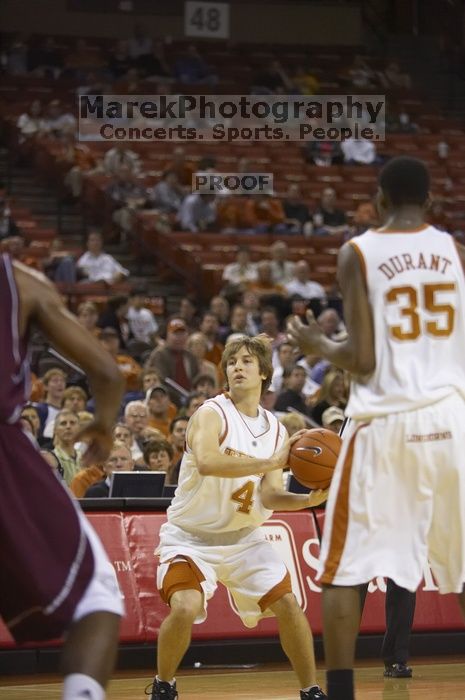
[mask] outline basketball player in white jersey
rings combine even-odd
[[[206,620],[208,600],[213,596],[219,580],[228,588],[243,622],[248,627],[254,627],[262,617],[277,616],[281,644],[301,682],[301,700],[320,700],[327,697],[317,685],[312,635],[306,618],[292,592],[289,573],[270,543],[266,541],[260,525],[272,515],[273,510],[295,510],[318,505],[326,499],[326,491],[316,491],[310,494],[291,494],[283,489],[282,469],[287,463],[290,444],[301,436],[299,432],[289,441],[285,429],[271,413],[260,406],[260,398],[269,386],[272,376],[271,345],[265,335],[252,338],[244,336],[228,343],[222,357],[222,365],[229,392],[206,401],[191,418],[186,432],[186,447],[181,465],[178,488],[167,514],[168,520],[160,529],[159,561],[157,585],[162,597],[172,610],[161,625],[158,640],[158,674],[153,683],[151,700],[178,698],[174,675],[190,643],[192,624]]]
[[[320,579],[324,586],[324,634],[329,700],[353,700],[353,658],[359,622],[359,595],[357,586],[382,575],[413,592],[418,587],[428,557],[441,593],[457,592],[464,611],[465,554],[465,475],[462,450],[465,443],[465,306],[464,249],[456,245],[452,237],[425,223],[430,178],[423,162],[403,156],[390,160],[381,172],[378,204],[385,224],[380,230],[370,230],[343,246],[339,254],[338,275],[343,295],[348,338],[337,344],[324,336],[310,313],[307,327],[295,317],[288,326],[289,337],[307,354],[317,354],[352,373],[351,393],[347,413],[352,419],[330,489],[320,561]]]

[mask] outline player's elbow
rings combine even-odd
[[[198,471],[201,476],[207,476],[212,475],[215,462],[211,455],[207,454],[196,455],[196,464]]]

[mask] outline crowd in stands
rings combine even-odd
[[[274,372],[270,388],[262,398],[263,406],[275,412],[291,434],[305,426],[319,425],[339,431],[348,394],[348,377],[319,357],[298,355],[285,336],[286,317],[312,309],[327,337],[342,338],[345,332],[333,265],[340,242],[379,224],[373,201],[377,169],[391,153],[389,135],[409,139],[409,149],[428,131],[421,116],[422,103],[412,115],[411,78],[398,64],[352,53],[329,74],[312,62],[312,53],[293,58],[269,53],[247,66],[239,50],[217,63],[191,43],[174,47],[147,35],[138,25],[128,39],[117,41],[76,40],[65,44],[54,38],[6,37],[0,57],[0,71],[6,78],[38,80],[47,97],[21,97],[17,111],[0,113],[14,163],[33,165],[65,201],[81,208],[91,225],[79,251],[57,236],[45,243],[46,253],[38,257],[33,233],[25,230],[9,196],[0,194],[0,246],[16,259],[42,270],[65,294],[69,286],[103,285],[104,297],[82,296],[74,306],[80,324],[99,339],[118,365],[126,381],[126,391],[114,433],[114,447],[106,463],[81,469],[80,461],[85,446],[78,441],[79,430],[90,420],[95,405],[85,376],[42,350],[34,359],[30,401],[22,411],[23,424],[59,478],[65,481],[77,498],[109,496],[110,474],[117,470],[165,470],[167,485],[177,482],[188,420],[203,402],[223,390],[222,352],[230,337],[265,333],[272,339]],[[133,143],[89,144],[76,140],[75,96],[87,92],[123,94],[169,94],[196,88],[221,94],[306,95],[373,92],[393,95],[386,114],[387,144],[351,139],[341,142],[312,141],[305,144],[256,144],[242,149],[226,143],[214,148],[186,145]],[[152,247],[156,257],[162,234],[189,235],[189,246],[204,233],[220,234],[218,240],[244,233],[251,245],[233,245],[234,250],[220,251],[221,272],[218,286],[209,295],[185,296],[171,315],[155,314],[145,288],[132,285],[129,270],[107,251],[108,242],[118,241],[132,245],[147,227],[155,236]],[[435,189],[430,222],[460,238],[465,230],[465,213],[456,209],[457,158],[451,158],[455,136],[432,134],[427,147]],[[274,172],[275,193],[250,196],[225,193],[201,194],[191,192],[192,174],[196,172]],[[321,256],[326,278],[316,276],[311,241],[334,241],[332,252]],[[306,251],[291,254],[291,242],[305,236]],[[270,237],[265,249],[253,244],[263,234]],[[232,89],[232,73],[242,76],[240,88]]]

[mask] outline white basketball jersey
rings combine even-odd
[[[451,236],[426,224],[421,230],[413,232],[386,233],[370,230],[351,242],[359,256],[366,275],[367,290],[373,316],[376,360],[375,371],[365,382],[359,379],[353,381],[347,411],[348,415],[358,419],[410,410],[436,402],[458,390],[465,398],[465,279],[458,251]]]
[[[186,530],[214,533],[237,531],[246,528],[258,528],[273,512],[263,507],[259,492],[262,474],[237,478],[223,478],[216,476],[203,476],[198,471],[192,451],[187,445],[181,464],[178,486],[172,503],[167,512],[168,521]],[[285,436],[285,430],[272,413],[260,407],[258,418],[251,418],[240,413],[230,398],[225,395],[219,395],[206,401],[198,410],[205,410],[205,406],[214,409],[222,420],[222,429],[220,451],[226,454],[259,458],[270,458],[283,443]]]

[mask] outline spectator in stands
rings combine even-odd
[[[117,80],[125,78],[128,72],[132,67],[132,61],[129,55],[127,41],[125,40],[120,40],[109,50],[109,54],[107,57],[107,68],[111,77]]]
[[[129,326],[130,332],[134,339],[138,341],[152,346],[156,344],[159,327],[157,322],[151,310],[145,306],[146,292],[144,288],[136,288],[130,293],[129,300],[129,307],[126,315]]]
[[[63,408],[77,414],[79,418],[79,413],[85,411],[87,402],[87,393],[79,386],[68,386],[63,393]]]
[[[62,407],[63,397],[66,386],[66,373],[61,369],[56,367],[48,370],[41,379],[45,390],[45,397],[43,402],[38,403],[36,407],[40,418],[41,427],[39,435],[39,444],[44,445],[42,438],[50,440],[53,438],[55,419]]]
[[[177,175],[174,170],[168,170],[163,173],[161,181],[147,191],[147,197],[149,204],[163,213],[177,215],[180,209],[183,199],[184,193],[179,183]]]
[[[299,413],[291,412],[283,415],[279,418],[279,422],[285,427],[289,436],[291,436],[298,431],[306,428],[307,424],[305,418]]]
[[[344,410],[347,402],[347,389],[343,373],[339,370],[335,368],[327,371],[324,377],[318,397],[318,401],[313,408],[311,412],[311,417],[320,425],[322,425],[322,415],[330,406],[334,406]]]
[[[19,231],[18,227],[14,221],[8,201],[4,198],[0,198],[0,241],[4,240],[11,237],[19,235]]]
[[[139,58],[137,67],[142,78],[146,80],[156,80],[162,82],[172,82],[172,74],[165,55],[164,46],[163,42],[159,40],[154,42],[151,54]]]
[[[402,73],[398,61],[391,61],[386,68],[384,72],[379,73],[380,82],[385,89],[398,89],[411,90],[411,79],[408,73]]]
[[[128,52],[134,67],[138,67],[143,59],[150,57],[153,49],[153,40],[148,35],[144,29],[140,24],[136,23],[134,26],[132,36],[128,39],[127,44]]]
[[[191,43],[183,55],[175,62],[175,76],[181,83],[188,84],[202,83],[210,85],[215,85],[218,79],[211,68],[206,63],[199,53],[196,47]]]
[[[217,319],[216,333],[219,334],[229,325],[230,308],[229,303],[225,297],[220,295],[218,295],[211,298],[209,310]],[[199,329],[207,335],[210,340],[210,333],[201,328]],[[212,362],[212,358],[208,357]]]
[[[130,448],[132,456],[135,462],[139,462],[143,457],[141,448],[143,440],[144,429],[148,427],[148,409],[146,405],[143,401],[131,401],[126,406],[124,412],[124,422],[130,430],[132,434],[132,443]]]
[[[358,206],[354,214],[353,219],[352,235],[355,236],[360,235],[370,228],[375,228],[379,226],[379,219],[378,214],[374,205],[370,200],[366,202],[361,202]]]
[[[280,330],[278,314],[275,308],[269,306],[263,308],[260,315],[261,324],[260,331],[269,336],[272,342],[273,351],[281,345],[281,343],[287,340],[286,334],[281,332]]]
[[[64,241],[60,238],[54,238],[50,244],[48,256],[43,260],[42,265],[43,271],[49,279],[57,283],[75,284],[77,277],[77,267],[73,255],[64,247]]]
[[[61,167],[68,167],[69,169],[64,178],[63,183],[69,192],[65,195],[64,200],[73,203],[81,197],[83,186],[84,174],[96,171],[98,166],[97,156],[89,147],[82,143],[76,141],[73,134],[67,134],[62,141],[62,146],[56,155],[56,162]]]
[[[327,337],[333,340],[342,340],[346,332],[344,325],[337,311],[333,308],[327,308],[320,313],[317,319],[318,323]]]
[[[306,380],[306,373],[304,368],[298,365],[284,368],[283,375],[283,383],[284,387],[278,395],[275,405],[275,411],[280,412],[287,412],[290,408],[303,414],[307,414],[308,410],[303,392],[303,390]]]
[[[53,439],[54,451],[63,469],[63,477],[65,482],[69,485],[81,468],[80,463],[80,455],[75,446],[76,439],[79,431],[79,419],[75,412],[68,409],[63,409],[57,413],[55,417]]]
[[[240,287],[257,278],[256,267],[251,261],[249,248],[245,246],[240,246],[237,251],[236,257],[236,261],[225,266],[222,277],[223,283],[236,287]]]
[[[124,165],[120,167],[118,174],[114,177],[114,181],[108,185],[105,191],[106,196],[109,202],[114,208],[112,216],[112,220],[120,229],[122,236],[122,242],[124,242],[129,238],[133,228],[135,215],[138,209],[145,205],[147,198],[147,193],[145,188],[136,181],[136,175],[132,173],[130,167]]]
[[[283,296],[285,293],[285,287],[278,283],[274,282],[272,272],[271,262],[267,260],[262,260],[256,265],[257,275],[257,279],[248,283],[248,289],[252,291],[260,298],[267,296]]]
[[[294,348],[286,339],[279,346],[274,355],[274,369],[270,389],[278,395],[281,391],[283,387],[283,378],[284,370],[292,368],[294,366],[296,359]]]
[[[19,135],[18,140],[20,144],[22,144],[29,139],[38,133],[43,130],[43,118],[42,105],[40,101],[36,99],[31,104],[28,110],[20,115],[17,122],[17,127],[19,131]]]
[[[127,320],[127,316],[129,305],[129,297],[123,294],[119,294],[108,298],[106,304],[99,317],[98,326],[103,329],[112,328],[116,331],[119,339],[120,347],[125,348],[127,343],[131,336],[131,331]]]
[[[297,296],[307,300],[315,299],[326,300],[326,293],[322,285],[311,280],[310,269],[308,264],[305,260],[301,260],[296,263],[293,279],[285,285],[286,292],[290,297]]]
[[[172,473],[173,483],[177,483],[178,479],[180,464],[184,451],[187,426],[189,419],[185,416],[177,416],[172,422],[170,426],[169,440],[173,448],[173,454],[172,463],[173,471]]]
[[[314,228],[313,233],[316,235],[336,235],[346,233],[348,229],[347,222],[347,218],[344,212],[336,206],[336,191],[332,188],[325,188],[322,193],[320,204],[313,216],[313,222]]]
[[[141,167],[140,160],[138,154],[128,148],[122,142],[116,142],[115,146],[108,150],[105,154],[102,165],[103,171],[108,177],[117,177],[122,168],[127,168],[126,172],[128,172],[133,175],[139,174]]]
[[[177,412],[177,407],[171,402],[167,391],[162,385],[154,387],[147,392],[146,400],[148,411],[148,425],[160,431],[163,435],[168,436],[170,424],[175,417]]]
[[[206,395],[209,398],[213,398],[218,392],[218,384],[210,374],[203,374],[201,373],[194,378],[192,383],[193,391],[199,392]]]
[[[129,271],[120,265],[114,257],[104,252],[103,247],[103,239],[100,231],[91,230],[88,235],[86,243],[87,251],[81,256],[77,262],[77,267],[82,277],[86,281],[95,282],[102,281],[111,286],[119,282],[129,275]]]
[[[164,171],[171,171],[175,173],[177,177],[179,185],[183,188],[183,192],[191,191],[192,180],[192,176],[196,169],[195,165],[191,162],[187,160],[184,148],[180,146],[178,146],[173,150],[172,159],[164,164]]]
[[[248,335],[252,336],[257,335],[260,322],[260,301],[259,296],[250,290],[245,290],[242,296],[242,304],[246,310],[247,316],[247,321]]]
[[[224,348],[223,344],[219,342],[219,335],[222,329],[227,327],[229,320],[229,305],[223,297],[214,297],[211,301],[211,307],[215,301],[216,314],[214,310],[205,312],[202,317],[199,329],[202,334],[206,337],[207,343],[207,349],[204,358],[217,366],[219,365]],[[224,317],[219,305],[215,300],[226,302],[227,311],[224,325],[220,325],[219,319],[217,314],[220,314],[223,319]]]
[[[103,466],[103,470],[105,474],[105,478],[89,487],[85,493],[85,498],[90,498],[109,497],[111,473],[119,471],[132,471],[134,467],[134,460],[128,447],[123,442],[115,441],[109,456]]]
[[[198,362],[194,355],[186,349],[188,334],[186,323],[181,319],[173,319],[168,323],[165,346],[154,350],[149,357],[146,363],[146,368],[154,368],[158,373],[162,381],[170,379],[182,388],[180,389],[190,391],[192,379],[199,373],[199,367]],[[173,389],[170,393],[172,399],[176,404],[180,403],[180,399],[179,392]]]
[[[311,223],[311,216],[308,208],[306,204],[302,202],[301,192],[298,183],[290,183],[288,189],[287,194],[283,202],[285,218],[284,222],[286,226],[286,233],[295,234],[304,234],[311,233],[313,227]]]
[[[313,164],[322,167],[326,167],[343,163],[343,155],[340,142],[332,141],[309,141],[305,144],[304,151],[304,157],[307,163]]]
[[[293,84],[300,94],[305,95],[309,95],[318,94],[320,86],[318,79],[307,69],[301,65],[296,68],[291,80]]]
[[[322,423],[323,427],[332,431],[339,434],[341,428],[344,421],[344,413],[342,409],[335,406],[331,406],[325,410],[322,415]]]
[[[186,296],[181,299],[179,307],[175,315],[178,318],[182,319],[185,323],[190,333],[199,327],[200,321],[198,314],[198,304],[194,296]]]
[[[182,230],[186,231],[197,232],[212,230],[216,221],[216,208],[215,195],[211,194],[205,194],[193,193],[186,196],[181,205],[178,215],[179,224]]]
[[[218,386],[218,379],[219,379],[217,366],[212,362],[205,359],[208,348],[208,342],[207,338],[201,331],[190,334],[187,341],[187,348],[197,360],[199,367],[199,374],[207,375],[211,377],[215,386]]]
[[[229,327],[224,332],[220,334],[220,340],[224,343],[231,334],[238,334],[249,335],[249,331],[247,311],[241,304],[235,304],[231,310],[230,323]]]
[[[172,462],[174,451],[172,446],[167,439],[162,439],[158,440],[149,440],[143,448],[144,462],[150,471],[164,471],[167,475],[165,480],[165,484],[171,484],[169,474]]]
[[[208,396],[200,392],[196,391],[190,394],[187,398],[187,401],[184,410],[184,415],[190,419],[197,409],[204,403]]]
[[[255,75],[253,79],[252,94],[277,94],[279,90],[283,90],[283,94],[292,94],[295,90],[295,85],[286,72],[278,60],[272,60],[264,65],[261,71]]]
[[[258,194],[244,199],[241,227],[248,233],[282,233],[286,232],[285,215],[281,201],[276,197],[265,194]]]
[[[135,359],[128,355],[121,352],[120,347],[120,339],[117,330],[112,327],[104,327],[100,333],[99,339],[107,351],[112,355],[125,379],[126,385],[126,392],[135,391],[140,387],[140,376],[142,369]]]
[[[270,261],[272,277],[274,282],[283,285],[289,282],[293,277],[295,265],[293,262],[288,260],[289,250],[287,244],[283,241],[275,241],[270,248],[270,253],[271,259]]]
[[[348,71],[348,77],[352,85],[357,88],[372,88],[376,86],[377,82],[377,77],[375,72],[361,55],[356,55],[352,65]]]
[[[77,124],[75,116],[66,110],[66,109],[58,99],[53,99],[48,105],[46,109],[42,123],[42,133],[45,133],[55,137],[60,137],[67,133],[74,133],[76,129]]]
[[[155,370],[149,368],[142,371],[140,379],[141,379],[142,391],[144,395],[144,399],[149,390],[156,386],[158,386],[162,383],[158,374]]]
[[[378,162],[377,158],[376,149],[374,142],[364,139],[349,138],[342,142],[341,147],[344,157],[344,164],[351,165],[372,165]]]
[[[100,335],[100,329],[97,324],[98,320],[98,310],[96,305],[90,301],[85,301],[78,306],[77,313],[77,317],[82,326],[86,328],[91,333],[96,336]]]
[[[23,408],[21,412],[21,419],[25,419],[30,423],[31,433],[36,441],[38,441],[40,430],[41,423],[40,422],[40,418],[37,410],[35,406],[31,404],[26,404]]]

